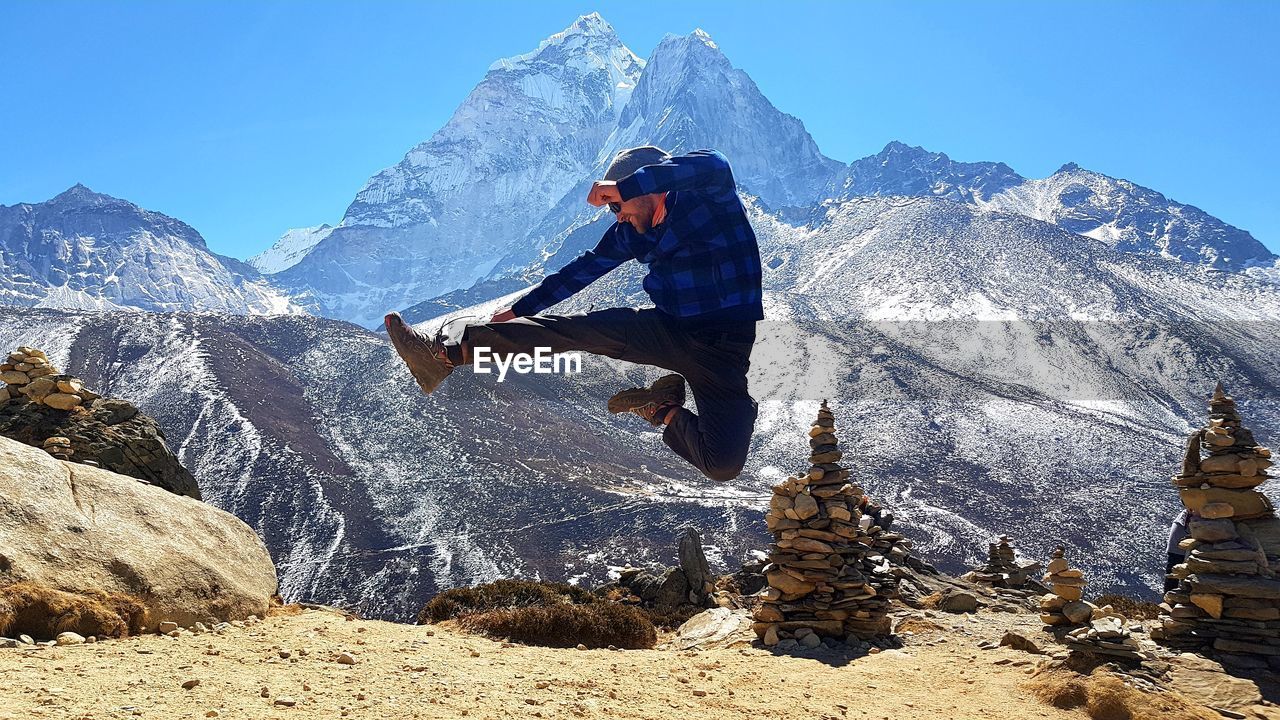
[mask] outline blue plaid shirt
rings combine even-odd
[[[664,222],[641,235],[628,223],[613,223],[593,250],[588,251],[544,279],[512,306],[517,317],[535,314],[566,299],[622,263],[633,259],[650,267],[642,285],[658,309],[677,318],[703,322],[762,320],[762,271],[756,238],[737,192],[731,169],[725,157],[715,150],[700,150],[643,167],[616,183],[623,201],[645,194],[666,192]]]

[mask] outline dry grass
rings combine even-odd
[[[1106,594],[1099,597],[1093,602],[1100,607],[1110,604],[1118,612],[1131,620],[1144,620],[1157,619],[1160,615],[1159,604],[1116,594]]]
[[[1066,669],[1055,669],[1038,674],[1026,684],[1027,689],[1040,700],[1057,708],[1066,710],[1081,709],[1093,720],[1217,720],[1218,715],[1187,701],[1175,693],[1146,693],[1131,687],[1110,673],[1099,671],[1089,675],[1082,675]]]
[[[656,644],[656,630],[643,611],[631,606],[605,603],[583,605],[561,604],[498,610],[462,616],[459,620],[459,626],[469,631],[531,645],[560,648],[574,647],[580,644],[590,648],[601,648],[611,646],[628,649],[650,649]]]
[[[500,580],[495,582],[467,588],[457,588],[441,592],[425,604],[418,616],[418,624],[436,623],[466,615],[498,610],[566,604],[590,604],[604,602],[601,598],[581,588],[567,584],[518,580]]]
[[[101,593],[75,594],[57,590],[34,583],[24,582],[0,588],[0,636],[30,635],[37,639],[53,639],[60,633],[70,631],[86,636],[123,637],[140,632],[145,615],[145,607],[137,600],[127,595]]]
[[[945,632],[947,628],[926,618],[908,617],[900,621],[894,630],[896,633],[911,632],[918,635],[921,634],[937,632]]]
[[[919,606],[923,609],[936,610],[943,597],[942,592],[938,591],[926,596],[921,597],[918,602]]]

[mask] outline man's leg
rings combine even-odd
[[[647,337],[653,333],[645,328],[659,320],[653,311],[622,308],[611,308],[582,314],[566,315],[537,315],[517,318],[498,323],[463,324],[455,321],[446,326],[444,346],[454,366],[472,362],[474,347],[487,347],[491,354],[532,353],[539,347],[547,348],[554,353],[581,351],[613,358],[633,361],[637,354],[630,349],[634,339]],[[650,349],[646,348],[642,351],[647,355]]]
[[[727,481],[736,477],[744,466],[758,411],[758,403],[749,395],[746,377],[754,335],[753,328],[750,338],[727,338],[719,333],[689,333],[687,347],[677,370],[685,375],[693,392],[698,414],[681,407],[671,413],[662,438],[671,449],[713,480]]]

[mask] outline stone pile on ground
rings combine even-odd
[[[58,459],[107,469],[177,493],[200,499],[197,482],[166,446],[163,433],[155,421],[124,400],[101,397],[87,388],[81,379],[59,372],[40,349],[23,346],[8,355],[6,362],[0,366],[0,378],[6,383],[0,391],[0,435],[43,449]]]
[[[1009,537],[1002,535],[997,541],[988,544],[988,556],[986,564],[961,577],[980,584],[1003,588],[1023,588],[1032,573],[1041,566],[1037,563],[1019,564],[1016,559],[1014,548]]]
[[[1082,570],[1070,567],[1065,555],[1065,549],[1060,546],[1052,554],[1043,582],[1053,590],[1040,600],[1041,621],[1059,630],[1056,634],[1070,650],[1105,655],[1136,661],[1155,658],[1149,647],[1145,649],[1131,633],[1128,620],[1109,605],[1099,607],[1083,599],[1083,590],[1087,583]]]
[[[22,346],[8,355],[7,362],[0,364],[0,378],[6,385],[0,392],[0,406],[18,398],[25,398],[31,402],[62,411],[73,411],[84,403],[96,399],[97,395],[85,389],[79,379],[61,373],[51,363],[44,352],[32,347]]]
[[[850,471],[838,463],[842,457],[835,431],[834,416],[824,400],[809,434],[811,448],[810,469],[775,486],[765,525],[776,537],[769,549],[763,602],[755,609],[753,630],[769,646],[790,638],[810,648],[822,644],[822,638],[846,639],[850,644],[890,634],[889,597],[897,593],[886,552],[902,541],[901,535],[885,532],[859,510],[863,489],[850,482]]]
[[[1235,403],[1219,383],[1209,401],[1209,425],[1189,436],[1182,471],[1173,480],[1183,504],[1191,511],[1187,537],[1181,545],[1187,552],[1184,562],[1175,566],[1172,574],[1179,580],[1177,587],[1166,594],[1160,639],[1174,648],[1213,652],[1221,661],[1241,666],[1280,669],[1280,580],[1276,579],[1277,547],[1275,542],[1277,521],[1268,498],[1256,489],[1269,478],[1266,469],[1272,465],[1270,450],[1257,444],[1252,432],[1243,425]]]

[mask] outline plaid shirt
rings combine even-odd
[[[512,307],[517,316],[533,315],[567,298],[622,263],[634,259],[650,267],[642,285],[658,309],[678,318],[713,321],[763,320],[760,258],[757,242],[742,205],[729,164],[723,155],[713,150],[699,150],[644,167],[616,183],[623,201],[645,194],[666,192],[666,216],[661,224],[642,235],[628,223],[613,223],[593,250],[588,251],[544,279]]]

